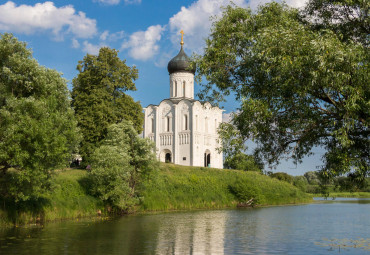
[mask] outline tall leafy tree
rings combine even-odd
[[[358,18],[356,22],[360,22],[365,28],[352,31],[335,23],[327,24],[325,20],[318,26],[320,20],[282,4],[272,3],[260,7],[254,14],[251,10],[232,6],[225,8],[223,16],[215,21],[203,56],[197,59],[198,79],[205,77],[207,81],[204,85],[203,93],[217,98],[234,92],[241,105],[233,121],[244,138],[254,138],[258,145],[257,152],[270,163],[278,162],[284,155],[289,154],[297,162],[310,153],[312,146],[322,146],[327,151],[323,158],[325,164],[322,168],[323,174],[329,177],[355,171],[362,179],[369,174],[369,126],[370,94],[368,34],[368,19]],[[356,6],[358,13],[367,13],[368,9],[364,9],[362,4]],[[313,8],[324,15],[319,6],[310,4],[307,13]],[[343,1],[340,10],[354,7],[346,4],[353,1]],[[340,1],[312,1],[337,5]],[[331,15],[341,15],[334,8]],[[331,12],[330,8],[324,10]]]
[[[138,70],[134,67],[130,67],[126,65],[125,60],[121,60],[118,56],[116,50],[105,47],[102,47],[97,56],[88,54],[79,63],[77,67],[79,73],[77,77],[73,79],[72,104],[74,108],[80,129],[83,135],[83,139],[81,143],[81,153],[85,163],[89,161],[89,156],[99,144],[106,135],[108,126],[126,120],[132,121],[135,128],[138,132],[141,132],[143,121],[143,117],[142,108],[139,102],[135,102],[132,97],[124,93],[129,90],[136,90],[134,82],[138,77]]]
[[[69,92],[65,81],[57,71],[40,66],[32,56],[31,51],[27,48],[25,43],[20,42],[10,34],[2,34],[0,38],[0,196],[5,199],[26,200],[40,196],[49,186],[52,170],[56,168],[66,166],[71,158],[71,153],[76,150],[79,140],[79,135],[73,111],[70,105]]]

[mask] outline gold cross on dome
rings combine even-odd
[[[182,29],[180,32],[181,36],[181,43],[179,44],[183,45],[184,44],[183,37],[184,33]]]

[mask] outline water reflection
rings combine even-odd
[[[180,219],[178,214],[167,214],[162,219],[164,224],[161,224],[157,236],[156,254],[223,254],[225,225],[227,214],[223,211],[213,211],[209,212],[203,211],[204,212],[182,213]]]
[[[351,247],[347,249],[341,249],[341,254],[363,254],[369,251],[364,248],[369,247],[370,204],[334,202],[329,201],[306,205],[234,210],[197,211],[130,216],[115,219],[74,221],[47,224],[44,228],[40,227],[28,228],[0,229],[0,254],[123,254],[156,254],[160,255],[175,254],[331,254],[329,248],[316,243],[322,243],[326,240],[359,240],[364,237],[361,249]]]

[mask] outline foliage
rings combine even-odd
[[[87,172],[83,170],[68,169],[66,170],[57,170],[51,181],[53,189],[44,193],[39,199],[35,200],[22,201],[17,204],[10,200],[5,201],[0,199],[0,228],[7,225],[12,226],[17,226],[26,224],[45,223],[43,222],[65,219],[70,219],[98,215],[98,210],[104,214],[104,207],[102,201],[92,196],[87,193],[86,184],[88,180],[87,176]]]
[[[249,171],[253,171],[262,172],[263,167],[263,163],[256,156],[250,155],[245,154],[244,151],[248,148],[245,144],[245,140],[241,136],[239,131],[230,123],[223,122],[225,123],[221,123],[218,129],[219,138],[221,142],[221,147],[216,150],[223,152],[224,158],[224,168],[229,169],[233,169]]]
[[[256,152],[270,164],[276,163],[285,155],[291,155],[295,162],[300,162],[305,155],[309,154],[313,146],[323,147],[327,151],[323,158],[325,165],[321,168],[325,175],[331,177],[354,171],[364,179],[369,173],[369,114],[370,110],[369,49],[364,46],[368,41],[368,19],[364,20],[362,16],[357,19],[366,30],[356,29],[351,36],[352,25],[347,29],[345,25],[336,29],[324,22],[318,27],[319,18],[314,25],[308,16],[284,4],[271,3],[260,7],[255,14],[250,9],[228,6],[224,11],[222,17],[214,22],[203,56],[197,58],[198,81],[202,83],[202,77],[206,77],[207,83],[203,83],[203,98],[212,91],[211,97],[218,98],[222,95],[236,94],[236,98],[241,104],[233,120],[240,133],[245,139],[254,138],[258,146]],[[338,10],[352,8],[351,1],[321,1],[316,1],[335,5]],[[363,3],[367,1],[353,1],[358,4],[356,11],[368,15]],[[335,15],[335,9],[328,8],[322,15]],[[346,36],[340,31],[347,31]],[[334,21],[333,25],[340,27]]]
[[[239,190],[253,190],[258,192],[257,196],[264,199],[259,201],[261,205],[273,205],[295,203],[301,203],[311,201],[311,197],[288,183],[279,181],[256,172],[218,169],[199,167],[189,167],[162,163],[158,171],[152,172],[152,176],[144,180],[139,186],[139,194],[143,198],[141,203],[140,210],[148,211],[159,210],[178,210],[202,208],[216,208],[235,207],[241,200],[236,197],[233,187],[242,186]]]
[[[293,184],[294,181],[294,177],[284,172],[276,172],[278,173],[273,173],[269,176],[272,178],[275,178],[279,180],[287,182],[291,184]]]
[[[370,23],[368,11],[369,11],[370,5],[369,1],[361,0],[310,0],[304,11],[304,18],[308,20],[313,29],[317,30],[328,29],[333,31],[337,34],[341,36],[343,41],[350,41],[352,40],[362,44],[365,46],[369,46],[369,40],[368,36],[370,32]]]
[[[304,176],[294,176],[293,179],[293,185],[300,189],[301,190],[305,192],[307,192],[308,181],[307,180]]]
[[[140,138],[131,123],[125,120],[118,124],[114,124],[108,127],[108,132],[100,147],[98,147],[92,155],[91,162],[91,167],[90,178],[92,183],[91,188],[91,192],[102,200],[120,211],[126,212],[130,210],[138,203],[139,199],[136,192],[136,187],[141,178],[146,175],[155,165],[156,160],[154,152],[154,145],[149,140]]]
[[[239,203],[248,203],[250,200],[250,205],[255,206],[253,205],[263,204],[264,202],[264,197],[263,193],[259,187],[254,185],[255,184],[249,184],[239,181],[237,181],[234,185],[230,186],[231,191],[236,197]]]
[[[138,70],[134,67],[128,67],[124,60],[119,59],[117,50],[104,47],[100,49],[98,56],[87,54],[82,61],[78,62],[77,69],[79,72],[78,76],[73,79],[72,104],[75,110],[79,126],[83,135],[83,139],[81,143],[81,153],[85,166],[89,161],[89,157],[95,148],[99,147],[100,143],[106,136],[108,126],[119,123],[123,120],[131,120],[137,132],[141,132],[143,121],[143,117],[142,108],[139,102],[135,102],[132,97],[124,93],[129,90],[136,90],[134,82],[138,77]]]
[[[52,170],[62,166],[66,166],[71,158],[71,153],[76,151],[79,140],[79,134],[73,111],[70,106],[69,93],[65,80],[61,78],[61,74],[53,70],[40,66],[32,56],[31,51],[26,48],[26,44],[19,41],[10,34],[2,34],[0,40],[0,196],[4,199],[12,199],[16,201],[34,199],[42,195],[49,187]]]
[[[309,171],[305,173],[304,176],[307,180],[310,185],[316,185],[320,184],[319,173],[314,171]]]

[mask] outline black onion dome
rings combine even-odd
[[[177,72],[187,72],[195,74],[195,69],[196,71],[195,65],[193,68],[189,69],[190,63],[191,62],[189,57],[188,57],[184,51],[182,45],[180,51],[177,56],[170,60],[167,67],[169,74],[171,74]]]

